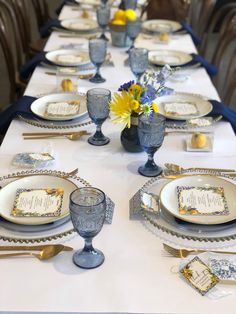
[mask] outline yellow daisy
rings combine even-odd
[[[134,99],[132,94],[128,93],[129,92],[122,90],[121,94],[117,93],[115,93],[113,98],[110,103],[110,109],[114,114],[116,117],[114,120],[115,123],[124,123],[124,126],[126,126],[130,127],[130,118],[133,108],[134,104],[132,103]]]

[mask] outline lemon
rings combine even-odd
[[[90,18],[90,13],[87,11],[85,9],[82,13],[81,17],[86,19]]]
[[[160,33],[159,38],[160,41],[168,41],[169,39],[169,34],[167,33]]]
[[[112,20],[112,22],[110,22],[114,25],[125,25],[125,22],[122,20]]]
[[[131,9],[127,9],[125,12],[125,14],[127,21],[135,21],[137,18],[137,16],[135,11]]]
[[[194,133],[192,136],[191,140],[191,144],[193,148],[202,148],[206,146],[207,140],[206,135],[202,133],[198,132],[199,133]]]
[[[120,9],[116,11],[114,15],[114,20],[120,20],[125,21],[126,19],[125,11]]]
[[[72,79],[63,79],[61,82],[61,86],[63,91],[67,91],[71,92],[69,91],[74,91],[74,85],[72,81],[70,80]]]

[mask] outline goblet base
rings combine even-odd
[[[109,40],[104,33],[102,34],[101,35],[99,38],[104,40],[108,42]]]
[[[107,80],[103,78],[100,76],[96,75],[88,80],[91,82],[96,83],[102,83],[106,81]]]
[[[104,136],[104,137],[100,139],[96,138],[93,137],[95,136],[92,136],[88,138],[88,143],[89,143],[96,146],[102,146],[107,144],[111,141],[110,140],[109,138]]]
[[[85,251],[81,249],[81,250],[76,251],[73,256],[73,263],[79,267],[86,269],[90,269],[95,268],[99,266],[104,262],[105,258],[104,254],[99,250],[92,249],[94,250],[90,251]]]
[[[148,177],[153,177],[157,176],[161,174],[163,170],[161,167],[157,166],[158,165],[149,168],[144,166],[140,166],[138,169],[138,172],[142,175]]]

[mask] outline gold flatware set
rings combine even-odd
[[[90,133],[85,130],[81,130],[83,131],[73,132],[42,132],[26,133],[22,133],[24,140],[44,139],[57,138],[64,137],[72,141],[74,141],[79,140],[82,136],[86,135],[90,135],[92,133]]]
[[[30,256],[35,257],[40,260],[47,260],[57,255],[61,252],[63,251],[67,252],[68,251],[72,251],[73,249],[72,247],[61,245],[63,244],[50,244],[48,245],[27,246],[0,246],[0,251],[22,251],[20,252],[8,253],[0,254],[0,258],[14,257],[21,256]],[[33,251],[40,251],[37,253],[31,251]]]

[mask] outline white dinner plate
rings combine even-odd
[[[77,19],[70,19],[62,20],[61,22],[61,26],[69,30],[81,32],[88,32],[95,31],[98,27],[98,25],[96,21],[88,19],[84,19],[81,18]]]
[[[69,199],[70,193],[74,191],[78,187],[69,180],[54,176],[50,175],[32,175],[14,181],[3,187],[0,191],[0,216],[7,220],[17,224],[32,225],[38,225],[50,223],[58,220],[69,215]],[[56,217],[16,217],[11,215],[16,194],[16,190],[22,188],[34,189],[41,188],[63,188],[64,192],[63,199],[60,216]]]
[[[87,51],[83,51],[74,49],[61,49],[59,50],[51,51],[46,54],[45,57],[46,59],[55,65],[70,66],[79,66],[84,65],[89,63],[90,61],[89,55]]]
[[[159,113],[170,119],[177,120],[186,120],[194,118],[198,118],[206,115],[212,111],[212,104],[202,96],[200,95],[188,93],[175,93],[168,95],[159,97],[154,100],[158,105],[159,109]],[[180,111],[172,112],[168,111],[168,106],[172,106],[174,104],[176,108],[185,106],[185,111],[181,110]],[[195,112],[190,110],[188,114],[188,108],[195,108]]]
[[[192,57],[191,55],[180,51],[164,50],[151,50],[153,51],[149,51],[149,62],[156,65],[163,65],[167,64],[171,66],[180,66],[192,61]]]
[[[174,216],[184,221],[200,224],[220,224],[228,222],[236,219],[236,185],[224,179],[215,176],[207,175],[187,175],[189,176],[184,176],[171,181],[164,186],[160,193],[160,197],[161,205],[170,213]],[[178,209],[178,205],[177,186],[198,187],[223,187],[224,191],[225,198],[228,206],[229,214],[225,215],[181,215]]]
[[[35,115],[39,117],[47,120],[58,121],[66,121],[74,119],[83,117],[87,114],[86,97],[84,94],[68,93],[59,93],[57,94],[52,94],[44,96],[35,100],[31,105],[31,110]],[[75,115],[65,116],[50,116],[45,115],[46,107],[48,103],[59,102],[69,101],[73,101],[74,100],[80,101],[80,108],[79,113]]]
[[[181,29],[182,27],[180,23],[175,21],[162,19],[155,19],[151,20],[148,20],[143,22],[142,27],[145,30],[154,33],[161,33],[165,32],[169,33],[171,32],[175,32]]]

